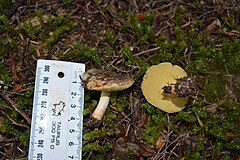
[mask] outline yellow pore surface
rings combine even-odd
[[[164,62],[157,65],[155,65],[149,68],[145,74],[142,82],[141,87],[143,94],[149,103],[158,108],[164,111],[169,113],[178,112],[182,110],[185,106],[188,100],[188,98],[182,98],[170,96],[164,94],[162,88],[169,83],[176,83],[176,79],[186,76],[187,76],[186,72],[180,67],[176,65],[172,65],[172,64],[168,62]]]

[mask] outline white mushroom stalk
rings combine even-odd
[[[109,92],[101,92],[101,95],[97,106],[95,110],[92,115],[92,117],[97,118],[95,119],[101,120],[106,110],[109,103],[110,98],[110,94],[112,93]]]
[[[110,97],[109,97],[111,92],[120,91],[124,90],[128,88],[133,85],[134,81],[133,79],[127,76],[120,74],[112,72],[94,69],[91,69],[83,74],[81,78],[83,82],[85,88],[89,90],[102,91],[101,96],[98,104],[95,110],[92,115],[95,119],[101,120],[104,114],[109,103]]]

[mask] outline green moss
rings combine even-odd
[[[181,111],[174,117],[175,122],[176,121],[184,121],[190,123],[195,123],[196,121],[196,117],[195,116],[185,112]]]
[[[137,80],[142,79],[142,78],[147,70],[150,66],[150,64],[149,63],[145,63],[147,62],[142,59],[138,58],[137,60],[137,64],[141,67],[140,68],[136,73],[134,76],[135,79]]]
[[[32,95],[33,97],[33,89],[29,90],[28,90],[24,92],[22,96],[17,98],[16,101],[17,101],[17,105],[18,109],[23,110],[29,107],[30,106],[32,106],[33,102]]]
[[[47,35],[43,34],[41,34],[42,30],[43,30],[42,26],[34,26],[31,24],[27,22],[23,22],[19,24],[19,30],[21,34],[30,38],[33,40],[38,40],[47,38]]]
[[[35,26],[29,22],[25,22],[20,23],[19,28],[19,32],[23,35],[28,37],[32,40],[38,41],[42,41],[46,43],[46,47],[49,49],[51,49],[54,44],[61,40],[61,36],[65,33],[70,31],[77,26],[77,23],[76,23],[70,20],[71,16],[72,15],[68,14],[64,16],[60,16],[53,18],[52,15],[48,15],[48,19],[46,24],[45,24],[43,19],[43,15],[41,12],[37,12],[37,18],[35,17],[32,18],[39,20],[40,21],[40,25]]]
[[[96,143],[90,143],[86,145],[85,145],[82,150],[84,152],[94,151],[102,153],[106,153],[105,152],[110,150],[112,148],[112,144],[108,143],[104,145],[100,145]]]
[[[226,89],[224,84],[226,84],[227,80],[225,76],[221,75],[212,75],[206,80],[207,82],[206,91],[205,96],[206,100],[210,102],[214,102],[218,99],[216,98],[223,97],[225,94],[226,96],[226,90],[224,89]]]
[[[101,58],[100,54],[97,49],[98,48],[92,47],[90,47],[90,46],[86,44],[82,44],[75,42],[72,45],[73,47],[71,51],[67,54],[65,55],[61,53],[59,55],[62,60],[68,60],[77,59],[81,59],[81,61],[90,61],[94,64],[96,68],[99,68],[101,62]]]
[[[154,39],[155,39],[155,37],[151,27],[151,23],[153,19],[154,16],[151,14],[145,14],[144,16],[144,20],[142,21],[140,21],[135,18],[136,16],[136,14],[130,14],[130,19],[129,23],[124,25],[123,29],[127,28],[132,30],[135,34],[136,35],[136,39],[139,41],[139,45],[144,46],[145,46]]]
[[[112,93],[111,96],[111,102],[110,102],[115,108],[116,106],[116,108],[118,112],[122,112],[126,107],[126,106],[128,103],[128,97],[127,92],[114,92],[116,93]]]
[[[150,115],[149,120],[146,126],[142,136],[145,141],[150,144],[154,144],[156,141],[161,135],[161,131],[163,131],[164,130],[166,125],[167,125],[167,120],[163,112],[160,110],[150,105],[145,103],[144,106],[144,107]]]
[[[203,137],[199,137],[197,141],[196,147],[195,151],[196,149],[196,152],[200,152],[204,150],[205,146],[205,139]]]
[[[186,157],[185,155],[186,160],[203,160],[204,159],[199,152],[186,152]]]
[[[128,147],[125,151],[125,155],[124,160],[132,160],[134,158],[135,154],[133,150],[132,151],[131,147]]]
[[[115,47],[115,42],[113,37],[113,33],[112,32],[114,31],[110,30],[106,30],[105,35],[107,41],[110,45],[111,47]]]
[[[110,136],[114,134],[114,133],[113,131],[109,129],[104,128],[100,130],[95,130],[91,132],[84,134],[83,138],[85,139],[83,140],[88,140],[86,141],[93,140],[103,138],[106,136]]]
[[[213,151],[212,158],[216,159],[220,153],[223,146],[221,142],[217,142],[215,146]]]
[[[9,120],[6,118],[5,118],[1,121],[0,128],[0,133],[6,134],[14,136],[17,140],[19,140],[21,145],[26,146],[28,146],[29,142],[29,140],[30,130],[28,129],[24,129],[24,130],[20,128],[16,127],[14,127],[14,126],[10,124]]]
[[[223,155],[220,160],[231,160],[231,157],[228,155]]]
[[[8,8],[10,5],[11,7],[11,1],[0,0],[0,13],[4,13],[7,7]]]
[[[16,139],[20,141],[21,145],[27,146],[29,142],[29,139],[30,129],[27,129],[19,126],[13,125],[7,117],[4,117],[3,121],[1,121],[0,126],[0,133],[2,133],[14,136]],[[22,92],[21,96],[16,97],[18,98],[13,99],[13,101],[17,102],[16,105],[16,106],[20,112],[24,112],[29,109],[32,108],[32,102],[33,90],[29,90]],[[17,111],[13,110],[4,110],[2,111],[6,114],[13,120],[17,123],[24,125],[26,125],[26,123],[22,116]],[[2,100],[0,103],[1,104],[5,105],[9,103]]]
[[[83,153],[91,152],[95,153],[90,157],[93,159],[105,159],[110,151],[111,151],[112,147],[113,147],[111,143],[98,144],[97,142],[92,142],[94,143],[89,143],[84,145],[82,149]]]

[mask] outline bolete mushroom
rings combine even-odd
[[[83,82],[85,88],[89,90],[101,91],[101,94],[100,99],[96,108],[92,115],[95,119],[101,120],[109,103],[110,97],[109,97],[111,92],[120,91],[124,90],[128,88],[133,85],[134,81],[133,79],[125,75],[119,74],[118,73],[101,70],[95,69],[91,69],[83,74],[81,78]]]
[[[185,106],[188,100],[188,97],[178,97],[173,94],[167,94],[163,92],[164,87],[169,84],[173,84],[176,83],[177,79],[187,76],[186,72],[180,67],[176,65],[172,65],[172,64],[168,62],[164,62],[157,65],[155,65],[149,68],[145,74],[142,82],[141,87],[143,94],[148,102],[154,106],[164,111],[169,113],[178,112],[182,110]]]

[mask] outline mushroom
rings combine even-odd
[[[145,74],[142,82],[141,87],[143,94],[148,102],[154,106],[164,111],[169,113],[178,112],[182,110],[185,106],[188,101],[189,97],[179,97],[174,94],[168,94],[172,92],[171,91],[172,87],[168,87],[167,95],[166,92],[166,86],[171,84],[175,84],[179,78],[186,77],[187,75],[185,71],[180,67],[176,65],[172,65],[172,64],[168,62],[164,62],[157,65],[155,65],[149,68]],[[165,88],[165,93],[164,91]]]
[[[81,78],[83,82],[85,88],[89,90],[101,91],[101,94],[100,99],[96,108],[92,116],[97,119],[101,120],[109,103],[110,97],[109,97],[111,92],[120,91],[124,90],[128,88],[133,85],[134,81],[133,79],[127,76],[120,74],[112,72],[101,70],[95,69],[91,69],[83,74]]]

